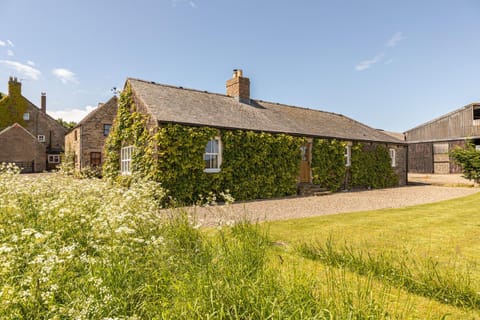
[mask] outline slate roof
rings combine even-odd
[[[114,96],[111,98],[105,103],[99,106],[86,115],[72,130],[86,123],[98,112],[103,109],[108,108],[115,107],[116,109],[118,102],[118,100],[116,96]]]
[[[340,114],[257,100],[251,100],[251,104],[241,103],[235,98],[220,94],[154,83],[138,79],[128,78],[127,82],[131,87],[135,97],[141,101],[156,121],[163,123],[175,123],[198,126],[209,126],[218,128],[239,129],[306,136],[333,138],[348,140],[385,142],[400,144],[404,142],[386,134]]]

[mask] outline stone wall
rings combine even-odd
[[[95,163],[92,163],[92,153],[100,154],[101,165],[105,158],[103,149],[107,136],[105,130],[106,125],[112,125],[117,112],[117,98],[113,96],[107,103],[99,105],[99,106],[82,120],[71,132],[65,136],[66,152],[74,152],[75,156],[75,168],[79,170],[86,167],[95,166]]]
[[[36,138],[25,129],[18,124],[15,124],[1,132],[0,137],[0,162],[15,163],[20,167],[24,168],[23,172],[43,172],[46,168],[46,150],[44,145],[38,142]]]

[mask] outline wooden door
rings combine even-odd
[[[300,175],[300,183],[311,183],[311,165],[310,167],[311,159],[311,144],[312,143],[308,142],[303,146],[301,148],[301,154]]]

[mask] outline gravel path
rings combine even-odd
[[[222,224],[228,224],[239,219],[247,218],[251,221],[261,221],[282,220],[316,216],[341,213],[390,208],[396,208],[436,202],[465,196],[480,192],[478,188],[445,187],[437,186],[407,186],[397,188],[363,191],[334,193],[326,196],[299,197],[246,202],[206,207],[190,207],[186,209],[191,213],[195,213],[199,224],[206,226],[212,226]]]

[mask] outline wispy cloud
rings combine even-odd
[[[27,64],[31,66],[35,66],[35,63],[33,61],[29,60],[28,59]]]
[[[60,118],[66,121],[73,121],[78,122],[82,120],[85,116],[96,108],[97,107],[91,106],[87,106],[83,109],[74,108],[56,111],[47,111],[47,113],[51,116],[56,119]]]
[[[21,75],[25,77],[29,78],[33,80],[38,80],[41,74],[41,72],[31,66],[14,61],[8,60],[0,60],[0,64],[2,64],[12,69],[13,69]]]
[[[358,71],[362,71],[366,70],[370,68],[375,64],[379,62],[383,58],[384,54],[385,53],[381,53],[370,59],[362,61],[358,64],[355,66],[355,70]]]
[[[176,6],[178,4],[187,4],[191,7],[194,8],[198,8],[198,6],[196,2],[192,0],[172,0],[173,7],[174,6]]]
[[[78,83],[75,73],[67,69],[63,68],[57,68],[53,70],[52,69],[52,74],[58,78],[62,83],[66,84],[70,83],[74,84]]]
[[[8,45],[12,47],[14,47],[14,45],[12,41],[11,40],[7,40]]]
[[[13,51],[9,49],[8,51],[7,49],[7,55],[10,56],[14,56],[14,52]]]
[[[407,37],[402,34],[404,33],[400,32],[397,32],[387,41],[386,46],[389,47],[393,47],[397,46],[400,41],[407,39]]]
[[[0,46],[5,46],[6,44],[4,41],[0,40]]]

